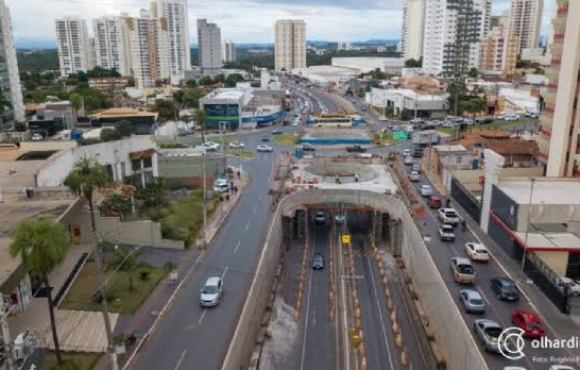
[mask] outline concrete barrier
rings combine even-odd
[[[282,252],[282,215],[292,216],[297,209],[309,204],[340,203],[357,204],[390,213],[394,217],[400,219],[403,227],[402,236],[402,257],[415,283],[419,297],[423,303],[430,326],[433,330],[449,369],[454,370],[464,370],[467,363],[472,370],[484,370],[488,368],[477,344],[473,338],[429,253],[421,235],[402,200],[397,197],[370,192],[351,190],[333,190],[327,189],[298,192],[285,196],[280,202],[274,214],[249,292],[229,347],[222,364],[223,370],[238,370],[247,366],[255,343],[249,338],[256,338],[260,327],[262,316],[266,308],[267,298],[274,280],[275,270]]]

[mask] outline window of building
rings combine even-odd
[[[143,159],[143,168],[152,168],[152,157],[146,157],[144,158]]]
[[[132,171],[140,171],[141,169],[141,159],[133,159],[132,161],[131,159]]]

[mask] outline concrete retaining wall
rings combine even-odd
[[[471,335],[470,330],[465,324],[455,303],[435,265],[419,232],[404,204],[399,198],[369,192],[350,190],[314,190],[291,194],[282,199],[274,215],[249,293],[241,313],[235,332],[222,365],[222,370],[238,370],[247,366],[255,342],[249,338],[256,338],[264,311],[282,249],[282,215],[293,215],[295,210],[307,204],[336,203],[348,203],[371,207],[389,213],[394,217],[400,219],[403,226],[403,240],[402,251],[403,259],[416,285],[420,298],[447,363],[449,369],[456,370],[470,369],[483,370],[488,368],[477,344]]]
[[[162,238],[160,224],[149,220],[145,220],[122,222],[116,217],[97,217],[97,230],[103,235],[105,240],[110,240],[122,244],[151,246],[161,248],[180,249],[184,249],[184,242],[171,240]]]

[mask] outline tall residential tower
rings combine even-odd
[[[233,41],[229,40],[224,43],[224,62],[234,62],[237,60],[237,56],[236,45]]]
[[[406,0],[403,9],[403,26],[401,42],[402,42],[402,49],[405,59],[413,59],[417,60],[421,59],[423,51],[424,21],[425,23],[425,0]]]
[[[208,23],[206,19],[197,19],[198,36],[199,56],[200,66],[204,74],[214,76],[220,73],[223,65],[222,56],[221,29],[214,23]]]
[[[10,15],[8,7],[5,5],[4,0],[0,0],[0,44],[0,59],[5,62],[0,64],[0,90],[3,99],[11,104],[3,106],[0,115],[0,129],[11,129],[15,121],[24,122],[24,108],[20,81],[16,54],[13,42],[13,35]]]
[[[511,0],[511,5],[508,18],[508,35],[518,37],[518,54],[521,53],[522,49],[531,48],[536,48],[538,45],[542,18],[543,4],[543,0]]]
[[[91,53],[86,20],[75,17],[66,17],[55,20],[59,60],[61,76],[67,76],[72,73],[85,72],[95,67],[91,63]]]
[[[131,74],[130,61],[130,54],[129,35],[127,27],[127,16],[122,17],[101,17],[93,20],[93,27],[95,43],[96,65],[106,69],[114,69],[123,76],[127,76]]]
[[[295,68],[306,68],[306,23],[302,20],[278,20],[275,24],[275,69],[278,71],[284,70],[289,72]]]

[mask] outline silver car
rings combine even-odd
[[[477,336],[481,342],[484,346],[485,350],[491,352],[499,353],[499,337],[503,330],[501,326],[496,322],[492,320],[486,319],[478,319],[474,321],[474,330]]]
[[[459,299],[467,313],[479,313],[483,314],[485,311],[485,303],[479,292],[477,290],[469,289],[465,289],[460,291],[459,295]]]
[[[222,281],[220,277],[211,277],[207,279],[205,284],[200,293],[200,303],[202,307],[215,307],[220,303],[223,292]]]

